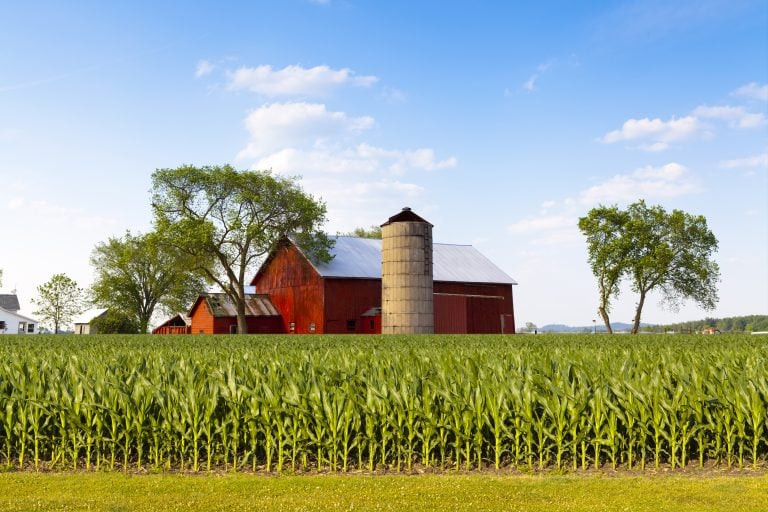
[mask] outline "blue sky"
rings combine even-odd
[[[381,223],[406,204],[435,225],[435,241],[473,244],[520,283],[515,289],[517,322],[589,324],[596,315],[597,294],[576,220],[596,204],[627,204],[637,199],[706,216],[721,245],[716,259],[721,266],[720,305],[707,313],[690,304],[675,312],[661,308],[653,296],[644,309],[644,322],[670,322],[712,316],[768,314],[768,5],[764,1],[468,2],[285,1],[277,2],[0,2],[0,211],[5,229],[0,242],[3,291],[18,290],[25,312],[32,313],[36,287],[56,273],[64,272],[86,287],[92,279],[88,259],[95,244],[113,235],[150,229],[149,178],[156,168],[224,163],[300,176],[304,189],[327,202],[330,233]],[[626,288],[614,306],[613,320],[630,321],[636,297]]]

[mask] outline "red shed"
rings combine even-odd
[[[190,334],[191,330],[190,329],[191,319],[185,314],[179,313],[164,322],[153,329],[152,334]]]
[[[190,323],[189,331],[193,334],[237,334],[237,321],[236,308],[225,293],[207,293],[199,295],[189,311]],[[246,317],[248,328],[248,333],[284,333],[283,324],[280,314],[267,295],[255,294],[246,294]]]
[[[328,263],[313,262],[288,238],[268,257],[251,282],[258,293],[268,295],[281,315],[284,332],[295,333],[381,333],[381,255],[382,241],[377,239],[338,236],[334,238],[333,259]],[[515,333],[512,286],[517,283],[472,246],[466,245],[433,244],[435,333]]]

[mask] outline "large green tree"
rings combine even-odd
[[[224,291],[236,308],[239,333],[247,333],[244,288],[256,267],[286,236],[292,236],[298,245],[313,259],[329,261],[332,243],[320,227],[325,221],[326,208],[323,202],[304,192],[294,178],[274,176],[270,171],[239,171],[228,165],[203,167],[185,166],[173,169],[158,169],[152,175],[152,202],[156,227],[163,240],[194,261],[190,268],[214,282]]]
[[[84,310],[86,306],[85,293],[83,289],[78,286],[76,282],[65,274],[56,274],[47,282],[37,287],[38,298],[32,300],[39,308],[33,313],[39,316],[42,321],[53,325],[54,333],[58,333],[61,325],[69,323],[73,318]]]
[[[669,213],[661,206],[648,206],[641,200],[621,210],[616,206],[600,206],[591,210],[586,216],[579,219],[579,227],[587,239],[589,264],[598,280],[599,300],[598,310],[611,333],[608,315],[611,299],[618,295],[620,282],[627,278],[632,289],[638,296],[633,322],[632,333],[636,334],[639,330],[642,311],[649,293],[654,289],[661,294],[663,303],[675,311],[685,300],[693,300],[705,309],[713,309],[718,300],[717,285],[719,278],[719,267],[712,257],[717,248],[717,240],[707,226],[706,219],[678,210]]]
[[[96,246],[92,253],[91,264],[95,272],[95,279],[91,287],[93,302],[101,307],[121,312],[133,318],[140,332],[144,334],[157,307],[168,313],[186,310],[197,295],[205,290],[206,282],[200,275],[190,271],[190,257],[161,242],[161,238],[155,233],[136,235],[127,232],[122,238],[112,237]]]
[[[587,239],[588,249],[588,261],[593,273],[597,279],[599,301],[598,311],[606,327],[608,333],[612,334],[612,329],[609,316],[612,299],[618,295],[620,282],[626,271],[626,260],[630,244],[623,232],[623,228],[628,218],[627,212],[619,210],[617,206],[600,206],[589,211],[587,216],[580,218],[578,226]]]
[[[708,311],[713,309],[718,301],[717,286],[720,276],[719,267],[712,257],[718,246],[717,239],[708,227],[705,217],[675,210],[669,213],[661,206],[648,206],[642,200],[630,205],[627,210],[629,218],[624,228],[625,235],[631,243],[627,259],[627,272],[632,288],[638,295],[632,333],[638,333],[642,311],[649,291],[656,289],[662,294],[662,301],[675,311],[686,300],[692,300]]]

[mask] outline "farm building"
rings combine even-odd
[[[411,310],[418,323],[417,330],[383,332],[427,332],[432,321],[434,333],[515,333],[512,287],[516,282],[473,247],[468,245],[432,244],[431,231],[415,225],[426,222],[407,208],[384,224],[384,240],[337,236],[332,251],[334,258],[328,263],[312,262],[293,241],[287,239],[268,257],[251,282],[257,292],[268,296],[281,314],[282,328],[286,333],[381,333],[388,314],[395,324]],[[427,239],[426,245],[414,248],[408,238],[387,240],[388,225],[404,224],[396,228],[406,237]],[[387,265],[387,258],[395,271],[386,277],[395,291],[388,292],[383,302],[382,267]],[[398,302],[391,313],[387,311],[392,302]],[[386,244],[389,250],[384,259],[382,248]],[[404,293],[400,290],[408,287],[415,289]]]
[[[97,334],[98,330],[95,326],[90,323],[97,318],[103,317],[107,313],[107,309],[100,308],[98,309],[90,309],[80,314],[74,321],[74,333],[78,335]]]
[[[190,319],[189,332],[196,334],[235,334],[237,330],[237,319],[236,308],[225,293],[206,293],[198,296],[188,314]],[[246,294],[246,317],[249,333],[277,333],[284,332],[282,318],[268,296],[257,294]]]
[[[191,318],[185,313],[178,313],[153,329],[151,334],[191,334]]]
[[[0,294],[0,334],[24,334],[39,333],[39,321],[19,314],[20,304],[18,297],[14,292],[10,294]]]

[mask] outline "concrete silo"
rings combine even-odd
[[[390,218],[382,227],[382,334],[434,334],[432,225],[406,207],[399,213]]]

